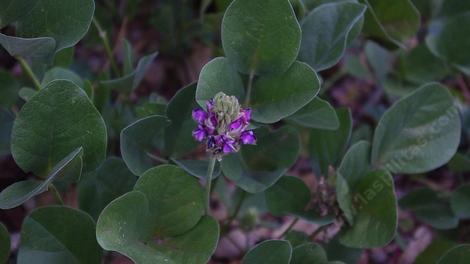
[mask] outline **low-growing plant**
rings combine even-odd
[[[406,251],[410,224],[423,223],[436,238],[423,246],[421,255],[411,260],[420,263],[468,263],[470,247],[466,220],[470,217],[470,187],[466,182],[470,165],[468,148],[470,140],[469,38],[470,4],[457,0],[436,1],[404,0],[265,0],[201,1],[195,13],[192,1],[147,1],[122,1],[124,9],[108,1],[95,12],[94,0],[0,0],[0,45],[21,67],[21,78],[4,69],[0,71],[1,114],[0,153],[12,156],[16,164],[27,176],[13,182],[0,193],[0,208],[6,210],[26,205],[30,210],[22,222],[19,246],[11,245],[8,230],[0,224],[0,263],[10,260],[19,263],[107,263],[120,254],[137,263],[163,263],[186,264],[225,263],[229,257],[219,252],[230,246],[237,252],[231,257],[245,264],[357,263],[363,251],[395,245],[394,250]],[[108,24],[100,24],[102,18],[138,19],[139,4],[160,7],[149,25],[162,24],[162,39],[151,45],[161,47],[164,59],[187,63],[185,53],[194,38],[205,41],[218,57],[204,64],[195,82],[187,85],[170,97],[154,90],[150,96],[137,91],[160,54],[150,52],[135,63],[133,46],[120,34],[118,53],[107,32]],[[82,45],[99,46],[107,58],[106,64],[92,70],[79,70],[77,44],[92,27]],[[342,82],[356,82],[350,89],[334,95]],[[341,102],[354,96],[359,106]],[[406,182],[407,188],[397,191],[399,182]],[[441,174],[452,183],[442,185]],[[43,201],[50,193],[55,200]],[[246,246],[236,237],[243,236]],[[252,239],[253,231],[262,230]]]

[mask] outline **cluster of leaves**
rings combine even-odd
[[[168,102],[155,95],[134,105],[127,99],[142,81],[157,53],[142,57],[135,67],[131,43],[124,42],[121,69],[110,54],[111,69],[92,83],[69,69],[75,46],[94,24],[107,52],[111,53],[107,36],[94,16],[94,0],[0,0],[0,27],[15,28],[16,36],[0,34],[0,45],[19,62],[31,82],[21,83],[5,71],[0,72],[1,100],[1,153],[10,153],[23,171],[33,174],[34,178],[14,183],[0,193],[0,209],[12,209],[49,189],[58,199],[77,184],[79,209],[61,205],[38,208],[27,216],[22,227],[17,263],[101,263],[103,250],[119,252],[137,263],[207,263],[218,245],[219,237],[225,235],[227,226],[219,227],[219,221],[204,210],[204,182],[209,161],[201,157],[201,149],[190,135],[195,126],[190,113],[220,92],[236,96],[243,105],[252,109],[257,145],[243,147],[240,152],[226,156],[216,167],[213,180],[232,182],[243,196],[261,197],[267,211],[275,216],[290,216],[317,224],[322,229],[334,224],[341,226],[338,234],[326,245],[315,244],[307,234],[290,232],[281,240],[266,240],[248,251],[242,262],[246,264],[273,263],[289,264],[355,262],[362,249],[387,246],[397,236],[398,207],[412,211],[419,220],[437,229],[453,229],[470,216],[470,185],[459,185],[451,195],[429,187],[412,191],[398,201],[394,186],[394,175],[424,174],[447,164],[457,173],[468,171],[470,158],[466,144],[470,143],[469,110],[463,103],[467,94],[448,89],[446,80],[461,78],[465,84],[465,75],[470,74],[469,27],[461,27],[470,21],[470,5],[464,1],[355,0],[233,0],[230,5],[217,0],[224,13],[221,23],[222,49],[226,57],[217,57],[204,66],[197,82],[183,88]],[[365,67],[356,55],[345,58],[344,71],[358,78],[373,78],[376,85],[395,103],[376,117],[377,125],[373,132],[367,124],[354,124],[350,108],[334,108],[327,100],[328,82],[317,74],[337,65],[348,47],[365,46]],[[286,175],[297,161],[307,157],[319,178],[326,178],[326,198],[321,187],[312,191],[301,178]],[[464,263],[470,256],[470,246],[452,242],[439,249],[439,263]],[[9,234],[0,224],[0,263],[9,257]],[[410,41],[422,27],[426,28],[424,35],[415,39],[420,42],[410,49]],[[118,141],[121,158],[111,156]],[[201,14],[214,2],[202,1]],[[221,183],[218,192],[227,193],[227,186]],[[422,26],[420,13],[429,20]],[[11,111],[20,104],[20,112]],[[357,40],[362,31],[365,38]]]

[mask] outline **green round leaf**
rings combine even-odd
[[[52,168],[56,164],[65,156],[79,147],[83,147],[83,160],[85,173],[94,169],[105,159],[107,138],[105,124],[102,118],[85,93],[73,83],[63,80],[59,80],[50,83],[30,99],[22,108],[14,124],[12,134],[12,154],[17,164],[26,172],[31,172],[43,177],[49,174]]]
[[[8,36],[0,33],[0,43],[11,56],[16,57],[18,56],[22,58],[29,59],[34,62],[47,63],[51,62],[55,51],[56,43],[54,39],[49,37],[27,38],[23,38]]]
[[[131,172],[138,176],[142,175],[147,170],[153,167],[157,162],[153,157],[153,151],[156,149],[163,149],[163,138],[165,129],[169,124],[168,119],[162,116],[154,115],[139,120],[133,123],[122,130],[120,135],[121,147],[121,154],[124,161]]]
[[[470,244],[464,244],[456,247],[448,251],[439,259],[437,263],[440,264],[463,264],[467,263],[470,257]]]
[[[244,257],[241,263],[244,264],[289,264],[291,260],[292,256],[292,248],[289,242],[285,240],[268,240],[263,242],[262,242],[255,247],[250,250]]]
[[[209,160],[187,160],[171,159],[173,162],[188,173],[200,179],[205,179],[207,176],[207,172],[209,164]],[[215,165],[214,171],[212,176],[212,180],[216,179],[221,173],[220,163],[217,162]]]
[[[177,264],[181,263],[196,264],[203,264],[207,262],[214,251],[218,241],[219,231],[218,223],[212,218],[208,216],[202,217],[198,223],[190,230],[182,235],[169,237],[154,237],[153,228],[154,219],[151,212],[151,206],[145,194],[138,191],[132,191],[116,199],[107,206],[99,217],[97,225],[97,236],[99,243],[104,249],[116,251],[127,256],[136,263],[160,263]],[[155,239],[159,239],[162,243],[154,243]]]
[[[140,84],[144,78],[150,67],[157,56],[159,52],[156,52],[141,58],[138,63],[137,67],[132,71],[121,78],[100,82],[103,87],[125,93],[129,93],[136,89]]]
[[[336,261],[340,261],[346,263],[357,263],[361,257],[363,251],[359,249],[351,248],[343,246],[340,242],[337,236],[331,240],[324,246],[329,260]]]
[[[316,70],[320,71],[334,66],[342,56],[348,44],[350,34],[355,27],[361,23],[367,6],[352,2],[341,2],[322,5],[310,12],[308,16],[304,18],[301,25],[302,29],[302,41],[298,59],[307,63]]]
[[[470,217],[470,184],[466,184],[459,187],[452,193],[451,202],[451,206],[454,213],[460,218],[465,219],[469,219]]]
[[[456,242],[449,239],[445,237],[438,237],[433,240],[431,244],[417,256],[415,260],[415,264],[426,264],[435,262],[437,258],[438,259],[442,256],[449,250],[456,246],[457,244]]]
[[[346,246],[356,248],[364,248],[381,247],[386,245],[392,240],[395,235],[397,224],[397,217],[396,198],[393,180],[390,174],[385,171],[374,171],[362,176],[355,186],[351,188],[351,196],[353,200],[354,210],[354,224],[351,226],[344,226],[340,234],[339,241]]]
[[[84,82],[80,76],[74,72],[70,70],[64,68],[58,67],[54,67],[49,70],[45,73],[43,78],[41,84],[43,87],[55,80],[67,80],[73,83],[79,87],[83,89],[84,85]]]
[[[231,63],[241,72],[246,74],[251,73],[261,74],[274,73],[278,73],[286,71],[295,60],[299,52],[301,36],[301,30],[293,10],[288,0],[266,0],[261,2],[249,0],[234,0],[226,11],[222,23],[222,43],[225,54]]]
[[[94,171],[84,176],[78,187],[78,200],[80,209],[84,210],[95,219],[97,219],[100,213],[105,207],[109,203],[116,198],[131,190],[136,182],[136,178],[129,170],[123,160],[119,158],[111,157],[105,161]]]
[[[451,208],[448,200],[440,196],[439,193],[427,188],[420,188],[409,193],[400,199],[399,204],[402,209],[413,211],[417,219],[437,229],[451,229],[457,227],[459,219],[453,212]]]
[[[144,193],[149,201],[149,208],[154,220],[154,234],[161,236],[174,236],[184,233],[195,226],[204,213],[204,195],[201,187],[196,179],[188,174],[183,170],[173,165],[162,165],[151,169],[144,173],[139,179],[133,189]]]
[[[470,46],[470,42],[467,37],[470,32],[469,28],[461,26],[470,23],[470,13],[466,12],[447,19],[438,20],[431,24],[429,33],[426,38],[426,43],[432,52],[439,57],[449,62],[463,72],[468,75],[470,74],[470,55],[467,51]]]
[[[165,150],[167,154],[176,157],[180,157],[192,151],[197,147],[198,143],[192,136],[192,131],[196,128],[197,124],[192,118],[192,113],[193,109],[199,107],[195,100],[196,88],[196,84],[191,84],[179,91],[170,101],[166,109],[166,115],[171,122],[170,126],[165,129]]]
[[[0,263],[7,263],[10,253],[10,248],[11,244],[10,239],[10,235],[6,227],[1,223],[0,224]]]
[[[459,144],[461,131],[461,124],[458,111],[454,104],[452,95],[448,92],[447,88],[439,84],[427,84],[396,103],[383,115],[375,131],[371,158],[373,166],[385,168],[393,173],[420,173],[432,170],[445,164],[453,157]]]
[[[304,63],[300,62],[295,62],[284,74],[278,75],[270,75],[262,76],[254,82],[251,97],[250,105],[253,111],[253,120],[263,123],[274,123],[295,113],[307,104],[318,94],[320,87],[320,82],[318,77],[311,67]]]
[[[214,97],[218,92],[223,92],[228,95],[235,95],[241,103],[244,99],[245,93],[243,81],[240,75],[229,62],[229,60],[223,57],[218,57],[207,63],[201,71],[197,85],[196,94],[196,100],[200,106],[204,108],[206,107],[205,103]]]
[[[18,206],[35,196],[47,191],[49,187],[54,181],[60,177],[64,177],[72,175],[71,178],[78,179],[77,175],[80,176],[82,168],[82,157],[83,149],[79,148],[69,154],[56,165],[54,167],[51,171],[46,180],[43,181],[31,180],[20,181],[9,186],[0,193],[0,209],[10,209]]]
[[[16,21],[20,18],[28,14],[28,13],[34,6],[39,0],[0,0],[0,29],[6,26],[11,23]]]
[[[28,264],[32,263],[45,264],[80,263],[86,264],[101,263],[102,252],[96,240],[95,231],[95,224],[91,217],[81,211],[66,207],[55,206],[36,209],[23,221],[21,236],[21,242],[18,254],[18,264]]]
[[[336,113],[339,119],[340,127],[336,130],[328,130],[312,129],[310,132],[310,140],[309,138],[308,148],[316,170],[324,175],[328,175],[328,167],[331,165],[336,166],[341,160],[351,136],[352,126],[352,119],[350,111],[345,108],[341,108],[336,111]]]
[[[404,43],[409,38],[415,35],[420,27],[420,14],[416,8],[410,0],[359,0],[367,5],[368,9],[366,16],[364,27],[364,32],[368,35],[399,47],[405,47]]]
[[[318,213],[308,207],[312,197],[310,190],[306,184],[300,179],[296,177],[284,176],[272,186],[265,191],[265,196],[267,207],[272,214],[276,216],[281,216],[288,214],[296,216],[320,224],[327,224],[331,222],[331,217],[327,217],[321,218]]]
[[[305,243],[294,248],[293,250],[292,259],[290,263],[291,264],[332,264],[334,263],[339,264],[343,262],[330,262],[328,261],[326,253],[323,248],[319,245],[315,243]]]
[[[328,130],[337,130],[340,126],[338,117],[334,108],[326,101],[316,97],[305,106],[301,109],[292,115],[287,118],[287,120],[295,124],[303,127],[319,129]]]
[[[57,44],[55,50],[59,50],[73,46],[87,33],[93,17],[95,5],[93,0],[68,0],[67,2],[60,0],[39,0],[27,16],[23,16],[18,22],[17,27],[18,36],[27,38],[42,37],[50,37],[55,39]]]
[[[240,152],[224,157],[221,164],[222,170],[226,176],[235,182],[239,187],[248,192],[253,193],[262,192],[275,183],[295,162],[299,154],[300,143],[299,134],[292,128],[288,127],[284,127],[273,133],[269,133],[266,129],[256,129],[255,133],[258,139],[257,144],[252,146],[249,145],[243,146]]]

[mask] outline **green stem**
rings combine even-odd
[[[146,152],[146,155],[152,159],[160,163],[164,164],[168,164],[170,162],[167,159],[154,155],[148,152]]]
[[[215,167],[216,159],[215,157],[211,157],[209,161],[206,180],[206,214],[209,215],[210,213],[210,204],[211,192],[211,188],[213,172]]]
[[[59,192],[53,184],[50,184],[49,186],[49,190],[51,191],[55,198],[57,202],[61,205],[65,205],[65,204]]]
[[[315,239],[318,234],[325,230],[332,225],[334,224],[332,223],[329,224],[321,226],[315,230],[315,231],[311,233],[309,237],[313,240]]]
[[[295,225],[299,220],[299,218],[295,218],[292,222],[288,227],[287,229],[282,232],[282,233],[279,237],[279,238],[283,238]]]
[[[93,23],[98,32],[99,36],[102,41],[104,47],[111,66],[112,70],[116,76],[120,76],[120,72],[114,59],[113,53],[111,48],[107,34],[107,32],[102,28],[100,24],[94,16],[93,21]]]
[[[41,85],[39,81],[36,77],[35,75],[28,64],[24,59],[20,57],[16,57],[16,58],[20,64],[21,67],[25,74],[30,78],[34,85],[37,90],[39,90],[41,89]]]
[[[250,73],[248,81],[246,95],[244,104],[246,105],[244,106],[248,106],[250,102],[251,98],[251,92],[254,78],[255,74],[254,70],[253,69]]]

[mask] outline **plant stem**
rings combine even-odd
[[[211,157],[209,161],[206,180],[206,214],[209,215],[210,213],[210,206],[211,190],[212,178],[215,165],[216,161],[216,159],[215,157]]]
[[[300,219],[296,217],[291,223],[286,230],[285,229],[279,237],[279,239],[280,239],[286,235],[295,225],[299,220]]]
[[[111,48],[107,34],[107,32],[102,28],[100,24],[94,16],[93,21],[93,23],[98,32],[99,36],[102,41],[104,47],[111,66],[112,70],[116,76],[120,76],[120,72],[114,59],[113,53]]]
[[[236,218],[242,206],[246,196],[246,192],[242,190],[242,192],[241,196],[236,205],[235,209],[233,213],[227,220],[226,226],[229,227],[231,224]]]
[[[315,231],[311,233],[309,237],[313,240],[314,239],[315,239],[317,235],[332,225],[334,224],[332,223],[329,224],[321,226],[315,230]]]
[[[33,83],[35,88],[38,90],[42,89],[41,88],[41,85],[39,81],[36,77],[35,75],[28,64],[24,59],[20,57],[16,57],[16,58],[20,64],[21,67],[25,74],[30,78]]]
[[[61,205],[65,205],[65,204],[59,192],[53,184],[50,184],[49,186],[49,190],[51,191],[55,198],[57,202]]]
[[[251,92],[254,78],[255,74],[254,70],[253,69],[250,73],[248,81],[246,95],[244,104],[246,105],[244,106],[248,106],[250,102],[251,96]]]
[[[146,152],[147,156],[148,156],[152,159],[163,164],[167,164],[170,162],[167,159],[154,155],[148,152]]]

